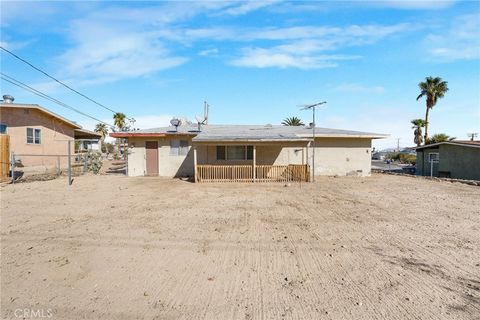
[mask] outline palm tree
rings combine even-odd
[[[95,127],[94,131],[102,135],[102,140],[104,140],[108,133],[108,128],[106,124],[104,123],[98,123]]]
[[[115,113],[113,117],[115,126],[117,126],[120,131],[125,127],[126,121],[126,116],[124,113],[118,112],[116,113]]]
[[[418,85],[421,91],[417,98],[417,102],[421,98],[425,96],[426,98],[426,106],[425,125],[424,142],[427,143],[428,141],[428,120],[429,112],[436,104],[438,99],[443,98],[445,94],[449,89],[448,86],[448,82],[444,81],[439,77],[426,77],[425,82],[420,82]]]
[[[290,117],[288,118],[287,118],[282,121],[282,125],[287,126],[302,126],[305,124],[299,118],[295,117]]]
[[[125,127],[126,121],[126,116],[124,113],[118,112],[113,115],[114,123],[114,125],[117,126],[118,130],[122,132]],[[117,146],[117,157],[120,153],[120,143],[122,140],[117,138],[116,142]]]
[[[455,137],[451,137],[446,134],[442,133],[438,133],[440,134],[436,134],[432,135],[426,144],[432,144],[442,142],[447,142],[456,139]]]
[[[100,151],[103,152],[105,138],[108,134],[108,128],[106,124],[104,123],[98,123],[95,127],[94,131],[100,134],[101,134],[100,145]]]
[[[425,127],[425,120],[421,119],[413,119],[415,120],[411,120],[412,128],[412,129],[416,129],[414,131],[414,143],[418,146],[420,146],[423,142],[422,132],[422,128]]]

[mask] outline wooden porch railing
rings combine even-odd
[[[255,166],[255,178],[253,174],[254,165],[197,165],[197,181],[200,182],[308,182],[310,174],[308,165],[259,165]]]

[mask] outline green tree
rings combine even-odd
[[[436,104],[439,99],[444,97],[445,93],[449,90],[448,86],[448,82],[444,81],[439,77],[426,77],[425,82],[420,82],[418,85],[420,89],[420,93],[417,98],[417,101],[423,97],[426,97],[426,107],[425,122],[424,143],[428,143],[428,123],[429,112]]]
[[[412,128],[413,130],[414,128],[414,143],[418,146],[420,146],[423,142],[422,132],[422,128],[425,127],[425,120],[421,119],[413,119],[415,120],[411,120]]]
[[[98,123],[95,127],[94,131],[100,134],[101,134],[100,145],[100,149],[103,153],[104,151],[104,149],[105,139],[108,134],[108,128],[106,124],[104,123]]]
[[[124,113],[118,112],[116,113],[113,115],[114,124],[121,132],[123,130],[126,124],[126,116]]]
[[[118,128],[119,131],[123,131],[125,130],[126,122],[126,116],[124,113],[118,112],[116,113],[115,113],[113,117],[114,121],[114,125]],[[118,139],[117,137],[116,141],[117,147],[117,156],[121,155],[120,154],[120,143],[124,140],[122,139]]]
[[[451,137],[446,134],[442,133],[438,133],[440,134],[436,134],[432,135],[426,144],[432,144],[442,142],[452,141],[452,140],[456,139],[455,137]]]
[[[102,135],[102,140],[106,139],[105,138],[108,134],[108,128],[106,124],[102,123],[98,123],[95,127],[94,131]]]
[[[297,117],[291,117],[287,118],[282,121],[282,125],[287,126],[302,126],[305,124]]]

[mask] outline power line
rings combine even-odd
[[[114,110],[93,99],[78,91],[69,86],[63,82],[57,79],[46,72],[35,66],[31,63],[12,52],[8,50],[2,46],[0,46],[0,48],[14,57],[19,60],[25,63],[36,70],[55,81],[63,86],[76,93],[99,106],[114,113],[119,113]]]
[[[75,108],[63,102],[44,93],[14,78],[7,75],[0,71],[1,76],[0,78],[3,80],[23,89],[55,103],[66,108],[78,113],[84,116],[104,124],[110,127],[114,128],[114,126],[108,123],[98,119]]]

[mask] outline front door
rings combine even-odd
[[[158,175],[158,163],[159,165],[158,156],[158,142],[156,141],[146,141],[146,175]]]

